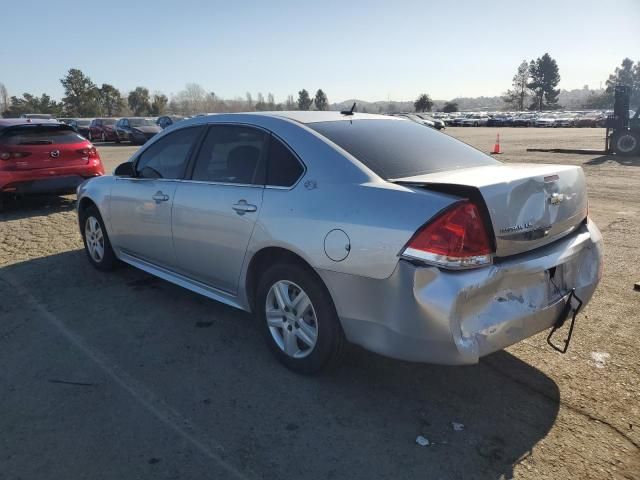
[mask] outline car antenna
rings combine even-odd
[[[350,110],[343,110],[339,112],[343,115],[347,115],[351,116],[354,114],[354,110],[356,106],[356,102],[354,102]]]

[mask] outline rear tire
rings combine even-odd
[[[270,267],[263,273],[257,286],[255,310],[267,344],[278,360],[288,368],[298,373],[310,375],[319,372],[328,367],[337,365],[342,357],[346,341],[330,294],[315,272],[295,264],[277,264]]]
[[[118,261],[114,253],[110,243],[104,223],[98,210],[94,205],[85,209],[80,216],[80,228],[86,253],[89,260],[92,265],[99,270],[104,271],[111,271],[116,268]]]
[[[640,132],[634,132],[629,130],[627,131],[617,132],[612,136],[611,141],[612,148],[615,153],[622,156],[635,156],[640,154]]]

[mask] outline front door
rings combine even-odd
[[[132,178],[117,178],[111,193],[110,208],[111,212],[110,217],[112,233],[112,244],[120,251],[148,261],[158,266],[170,269],[176,267],[176,257],[172,240],[171,226],[172,208],[177,187],[184,174],[189,157],[204,127],[188,127],[176,131],[162,138],[145,149],[135,161],[136,176]]]
[[[180,272],[194,279],[213,287],[233,294],[237,293],[239,279],[249,241],[261,209],[264,186],[264,164],[266,152],[267,134],[260,130],[245,126],[215,125],[210,127],[196,160],[191,178],[180,183],[175,194],[172,222],[174,243]]]

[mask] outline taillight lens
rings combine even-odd
[[[7,160],[23,158],[28,156],[32,154],[29,152],[4,152],[0,151],[0,160]]]
[[[78,153],[83,156],[86,156],[90,158],[98,158],[98,154],[96,149],[93,145],[89,147],[77,150],[77,154]]]
[[[493,252],[489,235],[477,206],[472,202],[465,200],[454,205],[439,215],[432,221],[420,229],[411,239],[402,253],[402,257],[421,260],[442,267],[456,269],[480,267],[491,264]]]

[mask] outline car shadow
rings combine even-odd
[[[0,212],[0,222],[10,220],[15,220],[32,217],[45,216],[54,213],[72,211],[75,207],[76,198],[75,195],[60,195],[42,194],[40,195],[7,195],[3,197]]]
[[[195,431],[203,432],[205,442],[221,443],[225,458],[243,472],[260,472],[260,478],[455,478],[512,479],[514,468],[551,429],[558,414],[560,393],[553,379],[506,351],[497,352],[471,367],[451,367],[410,363],[385,358],[351,346],[341,367],[314,377],[299,376],[285,369],[271,356],[253,317],[126,266],[107,274],[91,268],[82,249],[18,263],[0,268],[0,282],[25,291],[76,336],[146,389],[145,398],[158,397],[186,418]],[[31,357],[35,376],[40,368],[38,357],[53,358],[71,347],[52,339],[50,352],[30,352],[28,343],[15,361]],[[57,450],[57,458],[47,459],[44,451],[42,461],[76,463],[78,452]],[[114,408],[114,412],[100,412],[123,423],[131,421]],[[152,430],[152,416],[148,425],[138,418],[133,421],[137,428]],[[52,395],[41,408],[52,408],[61,400]],[[52,433],[63,446],[66,431]],[[430,443],[420,447],[415,441],[420,434]],[[116,427],[103,424],[98,433]],[[47,430],[46,417],[39,428]],[[100,388],[120,388],[111,384]]]
[[[640,157],[636,156],[631,156],[627,157],[619,155],[610,155],[605,155],[594,158],[584,163],[586,165],[590,165],[595,166],[603,164],[607,162],[615,162],[621,165],[628,166],[633,166],[637,167],[640,166]]]

